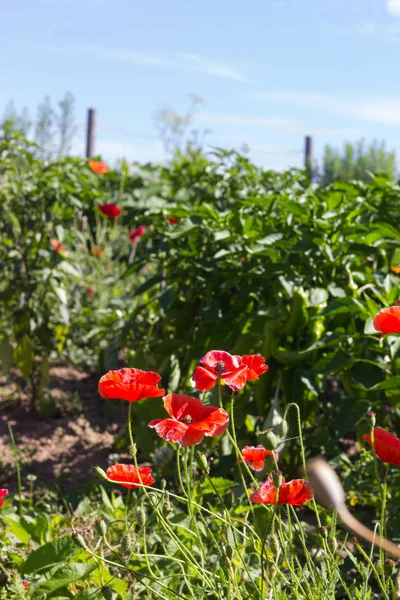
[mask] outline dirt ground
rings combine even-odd
[[[15,464],[8,426],[12,427],[22,466],[23,477],[31,473],[38,477],[38,482],[47,483],[56,483],[63,489],[78,488],[91,479],[93,466],[99,465],[106,468],[116,434],[126,422],[127,410],[126,403],[117,401],[105,401],[100,398],[97,391],[98,376],[91,375],[69,366],[52,367],[49,391],[49,406],[45,415],[29,410],[28,395],[17,391],[14,374],[8,378],[0,378],[0,484],[12,488],[10,481],[14,481]]]

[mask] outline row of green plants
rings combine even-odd
[[[223,600],[266,599],[373,599],[395,600],[399,596],[398,565],[391,557],[400,558],[400,546],[379,547],[379,536],[392,535],[391,518],[396,509],[396,475],[390,472],[390,466],[400,467],[400,439],[376,425],[376,414],[369,410],[364,419],[364,439],[371,448],[356,466],[366,462],[375,466],[367,484],[376,483],[380,490],[379,519],[370,533],[373,547],[367,549],[359,538],[349,538],[337,521],[337,515],[321,508],[315,501],[313,488],[307,477],[306,444],[299,405],[289,403],[278,426],[263,432],[262,445],[241,447],[235,423],[236,393],[263,380],[270,369],[261,355],[233,355],[217,350],[208,352],[194,369],[192,382],[201,398],[173,393],[159,387],[161,377],[157,372],[125,367],[107,372],[99,381],[98,394],[109,401],[120,399],[128,402],[129,462],[114,464],[105,471],[98,465],[95,470],[105,486],[116,485],[128,490],[124,493],[116,493],[102,486],[83,499],[74,510],[66,503],[67,512],[57,506],[55,498],[48,494],[35,497],[33,491],[34,478],[19,483],[14,506],[7,489],[0,490],[0,572],[1,598],[66,599],[70,598],[115,600],[211,598]],[[147,426],[156,432],[165,447],[174,449],[178,485],[174,485],[162,466],[139,466],[140,449],[133,433],[133,406],[143,402],[156,403],[161,395],[167,416],[150,421]],[[290,436],[295,436],[299,443],[297,452],[303,468],[302,478],[286,480],[281,471],[280,453]],[[384,335],[400,333],[400,305],[379,312],[372,323]],[[326,497],[343,516],[341,483],[320,481],[319,497]],[[224,454],[234,460],[235,479],[215,476],[213,461],[222,461],[218,446],[225,446]],[[296,428],[291,430],[288,417],[291,412],[295,414]],[[211,390],[217,390],[218,404],[214,405]],[[357,534],[358,524],[350,527]]]

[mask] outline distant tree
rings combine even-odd
[[[27,137],[31,128],[32,123],[29,117],[29,112],[27,108],[23,108],[19,114],[13,101],[10,101],[6,107],[4,112],[2,121],[0,124],[0,137],[7,138],[16,133],[19,133],[24,136]]]
[[[387,151],[384,142],[379,142],[375,139],[368,147],[363,139],[353,144],[345,142],[342,152],[330,146],[325,146],[321,167],[317,172],[317,176],[321,183],[326,185],[331,183],[336,180],[355,180],[370,181],[371,177],[369,173],[383,172],[393,178],[396,176],[396,156],[394,151]]]
[[[8,104],[4,113],[3,118],[0,122],[0,138],[8,138],[17,133],[31,139],[36,143],[38,147],[37,154],[42,158],[54,158],[67,155],[71,149],[71,144],[77,128],[75,123],[74,112],[74,106],[75,102],[72,94],[68,91],[64,97],[58,104],[58,110],[53,109],[49,96],[46,96],[41,104],[37,107],[37,117],[33,134],[32,136],[29,135],[32,127],[32,122],[29,117],[28,109],[24,108],[19,114],[13,101]]]

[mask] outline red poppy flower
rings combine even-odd
[[[201,366],[196,366],[193,376],[196,389],[203,391],[207,391],[214,387],[219,377],[221,378],[221,383],[225,384],[233,390],[237,391],[243,388],[247,380],[247,373],[248,369],[247,365],[242,365],[240,356],[232,355],[224,351],[214,350],[209,352],[200,360]]]
[[[373,321],[373,325],[376,330],[382,332],[382,336],[383,335],[394,333],[400,333],[400,306],[393,306],[389,308],[383,309],[374,317]]]
[[[261,444],[257,447],[251,446],[246,446],[242,449],[241,453],[245,461],[252,469],[256,471],[260,471],[264,468],[265,460],[268,456],[275,455],[275,461],[277,461],[279,457],[278,452],[270,450],[265,449]]]
[[[8,493],[8,489],[0,489],[0,508],[4,503],[4,495],[5,497]]]
[[[30,585],[30,582],[28,580],[24,579],[23,578],[22,583],[24,589],[28,589]]]
[[[287,483],[283,477],[282,482],[279,488],[278,504],[287,504],[300,506],[313,499],[313,490],[309,482],[302,479],[293,480]],[[273,478],[269,477],[263,485],[255,492],[250,497],[250,501],[257,504],[275,504],[276,496],[276,488],[273,482]]]
[[[90,295],[94,295],[95,291],[93,288],[88,288],[87,292],[89,296]]]
[[[212,406],[205,406],[199,399],[181,394],[168,394],[163,398],[164,406],[171,418],[157,419],[150,422],[148,426],[155,429],[159,436],[168,441],[175,443],[179,443],[185,446],[190,446],[198,444],[202,442],[204,436],[213,437],[219,436],[227,429],[229,422],[229,416],[225,410]]]
[[[118,217],[121,213],[121,209],[117,206],[114,204],[100,204],[102,205],[98,205],[99,210],[106,216],[113,219],[114,218]]]
[[[105,162],[99,161],[89,160],[89,166],[93,172],[94,172],[98,174],[104,174],[108,172],[109,172],[109,170]]]
[[[388,432],[382,428],[376,427],[374,430],[374,442],[376,454],[383,462],[400,466],[400,439],[396,437],[396,435]],[[363,438],[371,447],[372,445],[371,436],[368,434],[364,434]]]
[[[100,378],[98,386],[98,390],[101,397],[106,398],[123,399],[131,402],[135,402],[143,399],[163,396],[166,390],[158,388],[157,384],[161,380],[161,376],[155,372],[142,370],[133,368],[123,368],[118,370],[112,370]]]
[[[254,380],[258,380],[259,376],[268,371],[268,367],[265,363],[265,358],[259,355],[243,355],[241,358],[241,365],[248,365],[248,370],[246,374],[247,381]]]
[[[54,239],[52,239],[51,241],[50,239],[50,244],[54,250],[58,253],[62,253],[64,249],[64,246],[58,240]]]
[[[170,216],[169,218],[168,216],[168,219],[169,223],[174,224],[175,224],[179,221],[175,218]]]
[[[99,256],[103,254],[102,250],[96,247],[92,247],[91,250],[91,254],[95,256]]]
[[[129,237],[132,243],[138,238],[142,237],[146,232],[146,226],[142,225],[135,230],[133,231],[129,234]]]
[[[133,464],[115,464],[107,469],[106,474],[108,478],[124,487],[133,489],[140,487],[140,483],[146,486],[152,485],[155,481],[151,474],[152,473],[152,469],[148,467],[140,467],[136,468]]]

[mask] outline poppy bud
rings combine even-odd
[[[145,526],[146,520],[146,512],[144,507],[143,505],[139,507],[137,511],[137,524],[139,529],[141,529]]]
[[[200,469],[205,472],[208,472],[208,462],[206,457],[203,453],[199,452],[197,452],[197,464]]]
[[[321,526],[319,529],[319,532],[322,538],[326,540],[328,539],[328,531],[326,527],[325,526]]]
[[[376,421],[376,413],[375,413],[372,411],[368,411],[364,416],[370,428],[371,428],[375,427]]]
[[[288,424],[286,420],[287,419],[283,419],[279,425],[278,434],[280,438],[285,438],[287,435],[289,428]]]
[[[269,450],[273,450],[277,447],[278,443],[278,441],[276,435],[271,431],[269,431],[265,436],[263,439],[264,444],[265,448]]]
[[[132,538],[128,533],[121,538],[120,548],[120,552],[121,556],[125,557],[130,555],[132,553],[134,542]]]
[[[109,586],[105,586],[101,588],[101,592],[104,599],[105,600],[113,600],[114,598],[114,594],[112,590]]]
[[[74,532],[71,536],[72,539],[75,544],[81,548],[87,550],[88,548],[86,543],[84,539],[80,533]]]
[[[231,560],[233,557],[234,551],[231,545],[227,544],[225,548],[225,553],[228,559]]]
[[[278,554],[280,550],[280,546],[279,541],[276,535],[272,535],[270,538],[269,542],[269,546],[272,552],[276,555]]]
[[[96,530],[99,536],[103,538],[106,536],[107,530],[106,524],[104,520],[102,519],[96,519],[95,524]]]
[[[330,549],[332,553],[335,553],[337,548],[337,541],[336,537],[333,536],[329,536],[327,541],[329,549]]]
[[[105,480],[108,480],[108,478],[104,470],[97,466],[94,468],[95,473],[101,478]]]
[[[278,488],[281,486],[283,477],[282,474],[282,472],[278,470],[275,470],[271,473],[273,481],[275,487]]]
[[[164,490],[166,489],[167,482],[166,479],[162,478],[164,479],[161,479],[161,489]]]
[[[172,504],[168,499],[164,504],[162,509],[163,513],[164,516],[168,516],[172,511],[173,513],[173,506]]]
[[[386,559],[384,562],[384,574],[388,577],[392,575],[395,569],[396,565],[395,561],[394,561],[391,559]]]

